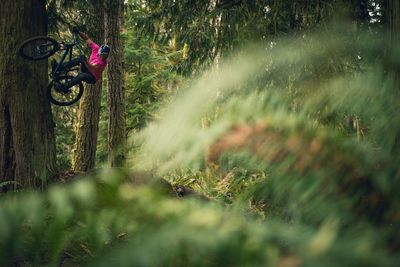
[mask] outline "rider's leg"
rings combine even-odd
[[[78,65],[82,62],[82,59],[78,57],[79,58],[75,58],[71,59],[72,60],[68,62],[64,62],[62,65],[62,67],[69,68],[71,68]]]
[[[85,80],[83,80],[87,83],[92,84],[96,83],[96,79],[90,72],[88,69],[85,64],[82,64],[80,68],[80,72],[88,75],[85,75]]]
[[[78,84],[83,81],[91,81],[92,76],[86,73],[80,72],[79,73],[76,77],[75,77],[68,81],[62,84],[58,82],[56,82],[54,83],[54,87],[58,90],[66,93],[70,92],[69,89],[70,88]]]
[[[79,72],[79,74],[75,77],[73,78],[69,81],[63,84],[64,87],[69,88],[75,85],[76,85],[81,82],[84,81],[88,83],[94,83],[96,82],[92,74],[83,72]]]
[[[56,89],[61,91],[65,91],[67,92],[69,88],[83,81],[84,81],[87,83],[92,84],[96,83],[96,80],[94,76],[92,75],[84,64],[81,64],[81,67],[79,72],[77,76],[73,78],[69,81],[64,83],[65,84],[61,84],[58,82],[57,81],[54,85]]]
[[[60,66],[58,68],[59,71],[62,71],[73,67],[78,65],[82,62],[81,58],[73,58],[75,59],[71,59],[71,61],[67,62],[65,62]],[[56,69],[58,64],[56,60],[54,58],[51,62],[52,71],[54,72]]]

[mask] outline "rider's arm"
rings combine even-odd
[[[86,34],[80,31],[78,33],[83,40],[87,41],[89,38]]]
[[[80,31],[78,33],[81,38],[86,41],[89,46],[91,42],[92,42],[90,38],[84,33]]]

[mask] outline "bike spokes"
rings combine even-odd
[[[47,37],[35,37],[24,42],[20,48],[19,50],[19,54],[23,57],[27,59],[34,60],[38,60],[46,58],[52,55],[53,54],[58,50],[59,46],[58,41],[57,43],[54,39]]]
[[[64,88],[58,88],[54,86],[54,82],[49,85],[48,92],[48,96],[50,100],[53,104],[64,106],[71,105],[78,101],[81,97],[83,93],[83,87],[82,83],[80,83],[72,87],[63,89]],[[74,77],[70,76],[64,76],[58,81],[62,84],[69,81]]]

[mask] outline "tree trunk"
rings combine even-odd
[[[0,9],[0,41],[3,51],[0,56],[0,182],[8,181],[16,183],[23,187],[43,187],[49,179],[56,174],[56,166],[54,126],[49,102],[46,97],[46,89],[48,78],[46,60],[35,62],[22,59],[17,53],[19,45],[26,39],[34,35],[47,35],[47,19],[45,7],[45,0],[4,0]]]
[[[393,80],[394,84],[394,94],[398,101],[400,101],[400,59],[399,55],[400,49],[400,4],[399,0],[385,0],[384,12],[385,23],[387,35],[387,40],[386,55],[385,59],[388,76]],[[397,131],[393,141],[392,149],[392,153],[393,157],[391,161],[400,163],[400,131]],[[398,183],[400,183],[400,172],[396,169],[392,179]],[[394,127],[398,127],[396,124]]]
[[[387,63],[389,72],[393,77],[396,83],[397,90],[400,94],[400,61],[398,56],[393,57],[393,55],[397,55],[399,50],[400,38],[400,2],[397,0],[385,0],[385,21],[387,33],[388,42],[388,50],[386,58]]]
[[[385,0],[385,17],[386,19],[387,27],[389,34],[391,40],[397,42],[400,40],[400,2],[397,0]]]
[[[106,40],[111,48],[110,61],[107,74],[108,80],[108,103],[109,111],[108,134],[108,162],[111,167],[120,167],[124,165],[125,159],[125,155],[124,151],[126,144],[126,132],[125,109],[125,98],[123,57],[124,57],[123,47],[120,33],[122,28],[123,6],[123,0],[106,0],[105,12],[105,22]]]
[[[102,82],[100,81],[93,85],[86,84],[84,93],[80,101],[80,104],[78,112],[78,118],[76,126],[76,136],[75,151],[73,161],[73,170],[77,172],[86,172],[94,168],[95,164],[97,143],[99,127],[100,107],[101,100]],[[89,14],[91,22],[89,24],[88,35],[92,40],[100,45],[104,42],[104,5],[103,0],[98,0],[93,2],[89,9]]]

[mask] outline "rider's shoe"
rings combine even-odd
[[[62,93],[67,94],[71,93],[71,89],[58,82],[54,82],[54,88],[58,91]]]

